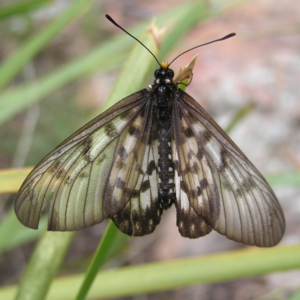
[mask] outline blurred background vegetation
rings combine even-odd
[[[180,58],[172,65],[175,71],[188,63],[195,54],[199,53],[192,83],[187,90],[215,119],[224,128],[230,128],[230,136],[270,182],[283,207],[287,222],[286,233],[280,245],[268,252],[235,243],[216,233],[194,241],[181,238],[177,230],[174,207],[165,213],[161,223],[152,235],[139,238],[128,238],[118,232],[110,225],[94,262],[96,271],[100,265],[108,272],[96,279],[98,288],[93,287],[92,298],[113,297],[132,299],[230,299],[299,299],[300,235],[299,224],[300,202],[299,196],[300,188],[300,101],[300,67],[299,6],[296,0],[277,3],[268,0],[246,1],[157,1],[96,1],[70,0],[10,1],[0,0],[0,215],[0,299],[12,299],[19,290],[17,299],[44,299],[54,276],[57,276],[47,299],[82,299],[93,280],[93,268],[87,269],[107,226],[106,222],[74,234],[44,233],[46,225],[44,218],[38,232],[25,228],[16,220],[12,209],[14,197],[26,173],[21,168],[34,165],[65,138],[109,105],[152,82],[156,63],[139,45],[106,20],[103,14],[109,14],[129,31],[150,45],[161,60],[170,60],[183,51],[196,45],[236,32],[237,36],[227,41],[199,49]],[[153,18],[159,28],[165,27],[165,34],[157,50],[145,32]],[[140,266],[139,273],[109,274],[110,269],[123,266],[123,270],[129,265]],[[113,91],[110,95],[122,67],[131,54],[135,62],[123,70]],[[174,260],[173,269],[167,273],[167,266],[154,263]],[[196,274],[185,260],[186,256],[195,259],[190,265],[199,266]],[[208,275],[213,265],[210,256],[213,252],[216,266],[212,275]],[[160,282],[154,282],[159,273],[164,275]],[[147,277],[149,285],[143,285],[143,276]],[[116,283],[111,285],[104,281],[109,278]],[[131,274],[132,283],[124,282]],[[82,292],[77,294],[84,277]],[[31,263],[23,273],[31,256]],[[154,270],[148,270],[146,266],[153,266]],[[251,270],[251,263],[258,268]],[[239,265],[244,271],[239,273]]]

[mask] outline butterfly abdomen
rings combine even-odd
[[[159,155],[158,164],[159,186],[159,201],[161,208],[166,209],[170,207],[173,203],[175,199],[174,169],[174,164],[172,156],[171,145],[171,124],[172,108],[171,104],[172,98],[172,88],[163,85],[158,87],[156,91],[157,99],[157,108],[156,117],[158,128],[158,157]]]
[[[159,158],[158,163],[159,185],[159,201],[162,208],[165,209],[169,208],[173,203],[175,199],[175,194],[174,189],[175,191],[174,176],[174,164],[172,159],[170,130],[165,128],[160,128],[158,131],[158,152]]]

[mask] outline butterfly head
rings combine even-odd
[[[159,65],[162,66],[154,72],[155,79],[155,83],[158,84],[168,84],[172,83],[174,75],[174,74],[173,70],[169,68],[169,64],[167,62],[163,62]]]

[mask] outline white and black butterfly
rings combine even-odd
[[[271,188],[258,171],[234,143],[196,101],[185,92],[177,88],[178,83],[173,81],[174,73],[167,63],[161,63],[159,69],[155,71],[155,79],[153,85],[127,97],[87,124],[63,142],[40,162],[27,177],[19,191],[15,203],[15,212],[21,223],[31,228],[37,228],[42,210],[46,205],[50,207],[48,229],[60,231],[79,230],[101,222],[109,217],[121,231],[131,236],[140,236],[152,233],[160,221],[163,210],[169,208],[174,202],[177,212],[177,224],[181,236],[195,238],[206,235],[213,229],[233,240],[246,244],[267,247],[276,245],[283,236],[285,225],[283,212]],[[231,34],[219,40],[235,35]],[[115,25],[119,26],[108,16]]]

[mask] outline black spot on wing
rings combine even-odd
[[[176,207],[177,213],[177,223],[178,229],[180,233],[183,237],[193,238],[197,238],[206,235],[212,231],[212,229],[206,220],[201,216],[195,213],[195,211],[191,207],[187,210],[183,210],[177,203]]]
[[[156,171],[156,165],[154,161],[155,160],[153,160],[149,162],[147,169],[147,173],[148,175],[152,175],[152,173],[155,169]]]
[[[87,163],[88,161],[88,163],[92,161],[91,155],[88,153],[86,155],[85,153],[84,159]]]
[[[224,190],[231,191],[232,189],[231,185],[226,181],[222,181],[222,187]]]
[[[54,162],[54,164],[47,170],[51,173],[54,173],[58,170],[61,165],[61,162],[58,160]]]
[[[202,150],[198,149],[198,151],[196,155],[196,156],[198,160],[202,160],[203,156],[203,151]]]
[[[196,197],[198,197],[202,194],[202,190],[201,187],[197,186],[196,189]]]
[[[236,193],[240,196],[244,195],[243,194],[243,192],[249,193],[252,190],[256,188],[257,188],[257,186],[254,181],[251,177],[246,177],[248,178],[244,178],[240,185],[240,189],[239,187],[236,191]]]
[[[69,185],[70,184],[72,180],[71,181],[71,176],[67,176],[65,179],[65,181],[64,181],[66,185]]]
[[[115,214],[110,217],[118,228],[124,233],[131,236],[141,236],[152,233],[156,227],[160,222],[162,211],[159,207],[157,199],[154,199],[153,204],[150,208],[146,208],[145,210],[137,209],[139,210],[133,210],[129,202],[122,210]]]
[[[198,186],[197,185],[195,190],[192,190],[189,192],[192,196],[192,198],[196,198],[200,196],[202,193],[202,191],[200,187]]]
[[[206,130],[202,132],[201,132],[200,136],[200,140],[201,144],[205,145],[211,140],[212,136],[210,132]]]
[[[235,191],[235,194],[239,197],[243,197],[243,190],[239,188],[238,187]]]
[[[118,132],[116,127],[113,123],[109,123],[105,125],[104,128],[105,133],[108,137],[112,139],[113,138],[117,136],[118,134]]]
[[[141,131],[136,127],[132,125],[129,129],[129,133],[130,135],[135,137],[138,138],[139,138],[139,137],[141,133]]]
[[[116,187],[120,189],[124,189],[125,185],[125,183],[121,178],[117,178],[116,183]]]
[[[218,170],[221,174],[227,166],[227,161],[228,155],[225,149],[221,149],[220,151],[221,163],[218,169]]]
[[[93,139],[94,138],[90,137],[88,138],[84,141],[82,145],[83,147],[82,151],[82,155],[85,156],[91,148],[92,146]]]
[[[187,165],[185,169],[183,170],[182,171],[182,175],[186,175],[192,172],[192,170],[190,166],[191,165]]]
[[[123,168],[124,166],[124,162],[122,160],[118,160],[116,163],[116,166],[119,170]]]
[[[65,173],[65,170],[63,169],[61,169],[57,171],[55,175],[56,178],[58,179],[63,177]]]
[[[135,166],[134,170],[140,173],[142,172],[140,164],[137,163]]]
[[[140,195],[140,191],[136,189],[135,189],[132,194],[132,196],[131,194],[132,198],[138,198]]]
[[[113,187],[112,186],[107,184],[104,191],[103,197],[105,201],[104,202],[104,206],[107,203],[109,203],[111,198],[112,198]],[[108,212],[110,209],[110,207],[107,206],[106,209]]]
[[[126,120],[130,118],[132,113],[132,112],[131,110],[127,110],[123,112],[119,115],[120,120],[121,119],[122,120]]]
[[[194,154],[195,153],[191,150],[189,150],[187,156],[189,161],[191,159]]]
[[[186,128],[184,131],[184,135],[188,138],[193,137],[194,136],[193,132],[191,128]]]
[[[200,182],[200,186],[201,190],[206,189],[208,186],[208,182],[206,178],[203,178]]]
[[[129,155],[126,150],[123,146],[121,146],[118,151],[118,155],[119,155],[121,159],[125,160],[128,156]]]
[[[141,192],[144,192],[150,188],[150,184],[149,180],[146,180],[142,183],[141,188]]]
[[[192,171],[194,174],[198,174],[199,168],[198,164],[194,163],[191,167]]]
[[[85,172],[81,172],[79,176],[79,178],[84,179],[84,178],[88,178],[89,177],[87,173]]]
[[[187,193],[188,190],[186,185],[184,181],[181,180],[180,182],[180,186],[181,190],[185,193]]]
[[[256,183],[254,181],[251,177],[246,178],[244,181],[243,180],[242,186],[246,188],[247,185],[248,189],[252,189],[257,187]]]

